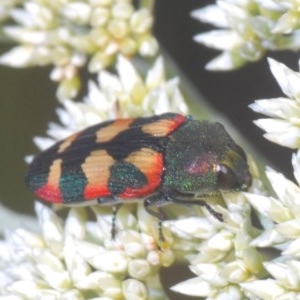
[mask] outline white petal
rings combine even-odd
[[[207,242],[209,247],[213,250],[218,250],[223,252],[228,251],[232,248],[233,244],[233,233],[230,232],[226,230],[223,230],[212,236]]]
[[[37,145],[40,150],[44,150],[48,148],[54,144],[55,142],[54,140],[50,138],[38,137],[34,137],[33,140],[36,145]]]
[[[127,279],[122,282],[122,289],[125,299],[126,300],[140,300],[149,299],[149,297],[147,289],[145,285],[145,284],[140,281],[133,279]]]
[[[274,99],[269,99],[257,100],[252,104],[248,105],[253,111],[273,117],[287,119],[292,123],[300,124],[300,107],[298,102],[287,98],[272,98]]]
[[[27,44],[25,43],[36,45],[40,45],[44,43],[45,45],[49,42],[49,38],[51,38],[45,33],[47,32],[39,31],[32,31],[28,30],[15,26],[8,26],[6,27],[5,28],[5,33],[12,38],[17,40],[22,43]],[[48,54],[51,55],[50,51]],[[34,50],[37,52],[37,49]]]
[[[41,236],[23,229],[21,228],[18,229],[14,231],[14,234],[20,238],[21,238],[23,244],[25,249],[25,246],[30,248],[33,249],[43,249],[45,246],[45,244]]]
[[[242,288],[249,292],[260,299],[278,299],[276,298],[282,295],[286,292],[275,280],[268,279],[266,280],[258,280],[250,282],[242,283],[240,284]]]
[[[143,84],[143,83],[131,62],[120,55],[118,58],[117,63],[117,68],[118,72],[122,85],[123,89],[129,93],[130,93],[136,84]]]
[[[148,9],[142,8],[143,9],[136,10],[133,14],[130,19],[130,23],[131,29],[133,32],[138,34],[145,33],[150,29],[153,23],[153,18],[151,14]]]
[[[139,45],[139,54],[141,54],[143,56],[153,56],[158,52],[159,46],[157,40],[153,37],[149,35],[145,38],[141,39]]]
[[[227,52],[223,52],[223,53],[212,60],[204,67],[208,70],[215,71],[227,71],[236,69],[244,65],[245,64],[245,60],[240,56],[236,53]]]
[[[269,58],[268,60],[272,73],[276,79],[282,90],[285,94],[291,98],[295,98],[299,99],[300,97],[300,74],[297,72],[295,72],[290,69],[283,64],[276,61],[276,60]]]
[[[16,281],[6,289],[12,294],[20,295],[21,299],[37,299],[37,297],[43,287],[43,286],[39,281],[39,283],[34,281],[28,280],[25,280],[21,281]]]
[[[295,152],[292,156],[292,163],[294,171],[294,175],[298,183],[299,186],[300,184],[300,150],[298,150],[296,154]]]
[[[295,18],[295,12],[293,11],[289,11],[287,12],[282,14],[279,19],[278,19],[276,24],[273,28],[272,31],[272,33],[277,34],[290,34],[294,30],[297,25],[297,18]]]
[[[264,265],[268,272],[277,280],[280,285],[292,290],[297,290],[299,286],[300,282],[299,274],[300,268],[300,262],[295,261],[291,261],[288,263],[282,263],[278,262],[268,263],[269,262],[264,263]]]
[[[56,114],[58,115],[60,122],[63,126],[68,128],[67,130],[72,128],[74,121],[70,115],[69,111],[67,111],[67,106],[66,109],[58,108],[56,110]],[[54,130],[60,129],[64,130],[64,128],[62,126],[52,122],[50,122],[49,125],[50,128]],[[65,102],[70,101],[67,99],[65,99],[64,103]]]
[[[299,72],[295,72],[289,69],[288,69],[286,73],[287,78],[289,85],[290,93],[292,94],[293,98],[298,99],[296,100],[300,101],[300,86],[299,88],[300,82],[300,74]]]
[[[18,46],[13,48],[9,51],[0,56],[0,64],[6,65],[19,68],[22,67],[27,67],[31,65],[31,62],[34,55],[34,48],[31,46]]]
[[[221,289],[217,289],[217,294],[218,300],[229,300],[227,299],[235,300],[244,299],[245,297],[244,293],[243,293],[238,285],[228,285]]]
[[[175,285],[171,287],[171,291],[172,290],[179,293],[196,297],[208,297],[212,290],[212,287],[205,281],[197,277],[182,282]]]
[[[205,218],[195,217],[191,217],[175,221],[170,221],[170,225],[173,231],[174,229],[178,234],[182,235],[183,233],[188,235],[192,237],[205,239],[209,238],[216,232],[216,228],[213,225],[209,220]]]
[[[146,254],[146,250],[142,243],[140,236],[140,235],[135,232],[127,231],[122,231],[124,232],[120,233],[122,242],[124,243],[124,250],[127,255],[133,257],[144,257]]]
[[[40,5],[39,3],[31,2],[25,2],[25,8],[28,13],[29,13],[30,17],[34,23],[35,26],[41,28],[47,28],[53,21],[54,16],[52,10],[45,5]]]
[[[67,99],[74,98],[77,94],[79,92],[80,84],[80,80],[77,76],[75,68],[72,68],[75,66],[71,66],[71,68],[75,71],[73,72],[74,76],[73,78],[68,78],[66,75],[66,78],[61,80],[59,83],[59,86],[56,92],[56,95],[61,102],[65,101],[65,99]]]
[[[7,208],[0,203],[0,233],[3,233],[4,230],[10,230],[19,228],[28,229],[32,230],[33,231],[37,229],[38,227],[38,223],[36,219],[36,218],[28,216],[24,214],[19,214],[14,211]]]
[[[145,80],[146,86],[150,89],[152,89],[157,87],[162,83],[165,81],[165,73],[164,62],[162,57],[158,57],[155,62],[151,69],[147,72],[147,75]]]
[[[101,253],[105,252],[105,248],[101,246],[91,242],[78,240],[77,242],[76,240],[76,249],[78,254],[80,254],[80,256],[86,260],[91,259],[96,255]]]
[[[12,17],[15,21],[21,25],[24,25],[21,27],[32,27],[35,25],[34,20],[31,16],[26,10],[22,9],[14,8],[16,9],[12,9],[10,13]]]
[[[231,1],[223,0],[219,0],[218,3],[219,7],[224,11],[231,23],[231,27],[232,25],[233,21],[241,23],[241,21],[248,20],[250,16],[247,9],[245,9],[246,2],[243,0],[229,0]]]
[[[61,294],[59,298],[61,300],[84,300],[83,296],[80,292],[80,291],[73,289],[71,289],[67,291],[62,293]],[[44,299],[46,299],[46,296],[44,296]]]
[[[84,277],[82,281],[78,283],[76,283],[76,287],[80,289],[85,289],[105,291],[105,293],[108,297],[110,295],[116,297],[113,299],[117,299],[122,297],[121,294],[121,286],[120,281],[116,277],[109,273],[96,271]]]
[[[300,138],[299,131],[297,128],[293,128],[293,130],[292,132],[284,133],[268,133],[264,134],[264,136],[267,140],[292,149],[299,148],[300,144]]]
[[[73,3],[65,3],[67,4],[63,6],[63,8],[60,12],[64,17],[71,20],[77,24],[87,24],[90,19],[91,11],[91,5],[81,2],[75,2]]]
[[[129,19],[132,15],[134,11],[133,7],[130,2],[126,1],[122,2],[117,2],[113,5],[111,9],[111,13],[115,18],[122,19]]]
[[[152,104],[149,108],[153,110],[154,112],[154,114],[160,114],[168,112],[172,111],[171,110],[170,104],[169,97],[165,90],[160,90],[159,93],[154,93],[157,91],[152,91],[155,92],[148,96],[152,96],[151,99]]]
[[[168,249],[164,249],[160,255],[160,262],[161,266],[168,267],[172,265],[175,261],[175,255],[173,251],[174,250],[170,248]]]
[[[64,257],[64,261],[73,283],[77,284],[78,282],[80,283],[83,279],[84,281],[86,276],[91,273],[91,268],[89,264],[78,254],[79,249],[78,249],[76,241],[71,236],[67,236],[65,240],[64,249],[63,248]]]
[[[192,17],[197,19],[202,22],[208,23],[213,25],[216,27],[228,27],[229,25],[228,20],[225,13],[224,12],[219,6],[215,5],[208,5],[203,8],[192,11],[191,14]]]
[[[220,272],[220,276],[223,278],[224,278],[229,282],[234,283],[238,283],[246,281],[249,277],[249,271],[244,264],[240,263],[242,262],[237,260],[235,261],[233,261],[225,265]]]
[[[130,276],[136,279],[141,280],[145,279],[146,277],[150,275],[151,271],[151,268],[150,263],[143,259],[133,259],[129,261],[128,268],[128,272]]]
[[[275,0],[258,0],[259,6],[260,6],[272,11],[281,10],[282,10],[282,3],[284,2],[277,3],[273,1]]]
[[[220,287],[225,285],[228,284],[227,280],[220,276],[220,272],[221,272],[223,268],[220,264],[210,263],[198,263],[200,264],[190,266],[191,271],[197,274],[206,281],[210,283],[212,286],[216,286]]]
[[[54,289],[61,290],[61,289],[66,290],[70,288],[72,284],[71,283],[70,277],[68,272],[62,269],[58,270],[54,269],[50,266],[43,264],[37,264],[36,268],[39,270],[40,275],[48,285]]]
[[[35,208],[43,234],[44,239],[48,246],[52,251],[54,253],[59,256],[61,255],[63,247],[63,234],[62,221],[51,209],[44,205],[39,202],[35,202]]]
[[[47,131],[47,134],[53,138],[52,141],[52,146],[56,140],[56,142],[66,138],[72,134],[73,133],[83,128],[81,128],[72,122],[68,124],[70,125],[66,127],[61,126],[61,125],[50,122],[48,125],[49,127]],[[49,146],[46,148],[50,147],[50,143]],[[40,137],[37,138],[41,139]],[[46,149],[41,149],[43,150],[47,149],[45,148]]]
[[[69,127],[74,128],[74,121],[77,123],[81,123],[84,118],[83,112],[78,104],[73,101],[68,99],[66,99],[63,101],[63,105],[68,113],[72,119],[69,119],[69,123],[68,126],[64,125],[67,127]]]
[[[101,87],[105,92],[106,88],[108,91],[108,89],[116,91],[122,91],[122,86],[120,82],[118,77],[106,71],[101,71],[98,76],[98,80]]]
[[[298,239],[294,240],[287,245],[282,253],[282,255],[293,256],[298,256],[298,255],[300,251],[300,238],[296,238]]]
[[[88,260],[90,264],[99,270],[115,273],[118,273],[125,272],[127,268],[128,264],[128,260],[127,256],[123,253],[118,251],[106,251],[101,253],[97,254],[92,258]]]
[[[289,239],[293,239],[293,240],[299,237],[300,235],[300,221],[299,223],[298,219],[293,219],[288,221],[287,221],[276,225],[276,231],[283,236]]]
[[[266,173],[267,176],[275,192],[278,196],[282,203],[289,207],[290,207],[293,202],[297,202],[299,205],[300,197],[300,190],[298,186],[297,186],[291,181],[287,179],[280,173],[276,172],[270,168],[267,168]],[[279,219],[278,222],[280,222]]]
[[[102,109],[104,113],[105,112],[110,109],[112,109],[112,105],[100,90],[98,85],[93,81],[89,81],[88,84],[88,94],[86,97],[86,101],[85,101],[87,104],[88,105],[94,106],[95,108],[99,109],[99,115]]]
[[[285,120],[279,119],[260,119],[253,121],[256,125],[267,132],[264,135],[265,138],[275,143],[291,148],[299,148],[300,144],[300,127],[292,124]]]
[[[262,214],[270,218],[274,221],[279,222],[283,222],[290,219],[292,216],[290,210],[285,207],[281,202],[271,197],[267,197],[248,193],[244,193],[247,199],[251,204],[257,210]]]
[[[83,239],[85,236],[86,231],[85,230],[85,225],[87,218],[86,214],[86,210],[83,208],[72,208],[69,212],[67,219],[65,223],[65,234],[69,234],[78,239]]]
[[[182,94],[179,89],[180,88],[175,88],[172,100],[173,100],[173,104],[172,102],[173,107],[171,111],[176,112],[178,112],[184,114],[188,114],[188,107]]]
[[[250,245],[256,247],[269,247],[275,245],[281,244],[285,242],[286,240],[286,238],[281,235],[273,228],[273,229],[263,231],[262,234],[255,238],[251,241]]]
[[[101,71],[102,70],[103,70],[111,64],[114,56],[103,52],[98,51],[100,52],[97,52],[93,55],[92,56],[88,64],[88,71],[92,73]]]
[[[283,92],[288,96],[292,97],[292,95],[290,93],[286,76],[286,71],[287,67],[283,64],[278,62],[275,60],[271,58],[268,58],[269,65],[272,73],[275,78],[280,86]]]
[[[229,30],[213,30],[206,33],[199,34],[194,37],[194,40],[199,43],[204,44],[205,46],[213,48],[219,50],[229,50],[229,51],[239,46],[241,42],[241,40],[239,36],[233,31]]]

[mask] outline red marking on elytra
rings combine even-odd
[[[147,178],[148,184],[140,188],[132,189],[134,188],[126,188],[126,189],[123,193],[119,195],[120,197],[129,199],[132,198],[137,198],[142,197],[148,195],[152,193],[158,188],[160,184],[162,179],[163,167],[163,155],[160,153],[156,153],[155,157],[151,159],[156,162],[154,163],[152,169],[148,169],[147,172],[143,172],[144,174]]]
[[[179,114],[175,115],[174,120],[174,124],[173,122],[171,127],[170,125],[170,132],[172,132],[179,126],[187,121],[187,117],[186,117],[182,115]]]
[[[99,197],[99,196],[103,197],[110,196],[111,194],[107,186],[105,185],[87,185],[84,190],[84,199],[87,200],[95,199]]]
[[[59,187],[54,186],[49,184],[46,184],[34,192],[37,196],[44,200],[49,201],[53,203],[63,203],[63,201],[61,193]]]

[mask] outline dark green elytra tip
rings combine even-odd
[[[145,175],[136,167],[132,163],[122,162],[117,162],[111,167],[109,180],[108,185],[111,192],[114,195],[122,194],[126,189],[135,189],[143,187],[147,184],[147,179]]]
[[[181,192],[204,193],[202,194],[213,192],[219,190],[243,190],[250,186],[251,182],[251,176],[249,172],[246,157],[244,152],[233,140],[228,134],[222,125],[218,123],[213,123],[206,121],[193,121],[191,120],[178,129],[172,136],[166,148],[165,159],[165,167],[166,171],[164,176],[163,187],[167,190],[176,190]]]
[[[67,204],[80,202],[84,201],[84,189],[87,183],[87,179],[80,173],[75,171],[76,172],[70,172],[72,171],[68,170],[69,171],[61,176],[60,183],[60,189],[62,196],[64,200],[63,203]]]

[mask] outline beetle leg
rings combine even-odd
[[[162,230],[162,223],[166,218],[166,216],[164,212],[161,208],[162,205],[166,204],[166,200],[164,194],[160,193],[152,195],[144,200],[144,207],[147,212],[158,219],[158,223],[159,243],[159,248],[161,247],[160,246],[165,240]],[[154,211],[153,207],[157,208]]]
[[[209,213],[215,217],[215,218],[221,222],[224,222],[223,215],[214,210],[207,202],[201,199],[197,199],[195,200],[190,197],[192,196],[186,197],[185,198],[183,194],[182,197],[183,198],[178,198],[175,193],[173,194],[168,192],[168,193],[165,194],[165,199],[169,202],[171,202],[175,204],[186,205],[197,205],[205,207]]]
[[[114,196],[109,196],[105,197],[101,197],[97,198],[97,203],[101,205],[112,205],[117,204],[121,202],[119,198]]]
[[[97,198],[97,200],[98,204],[103,205],[113,205],[112,223],[111,234],[111,239],[114,240],[117,232],[116,225],[116,216],[118,211],[122,204],[121,202],[120,204],[120,200],[118,197],[110,196],[109,197],[105,197]]]
[[[166,219],[165,213],[163,211],[160,207],[164,205],[166,200],[164,194],[160,193],[156,194],[155,194],[149,197],[144,200],[144,207],[147,212],[151,215],[162,221]],[[156,209],[155,211],[153,208],[154,206]]]
[[[112,224],[111,233],[111,239],[114,240],[117,232],[116,225],[116,216],[118,211],[122,205],[121,203],[114,205],[113,208]]]

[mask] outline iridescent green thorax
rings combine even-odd
[[[165,159],[165,174],[163,180],[163,188],[166,189],[176,190],[180,192],[205,193],[215,191],[222,189],[239,190],[247,188],[251,182],[251,177],[249,173],[245,154],[241,148],[237,145],[227,133],[222,125],[218,123],[213,123],[206,121],[189,121],[181,127],[172,135],[166,148]]]

